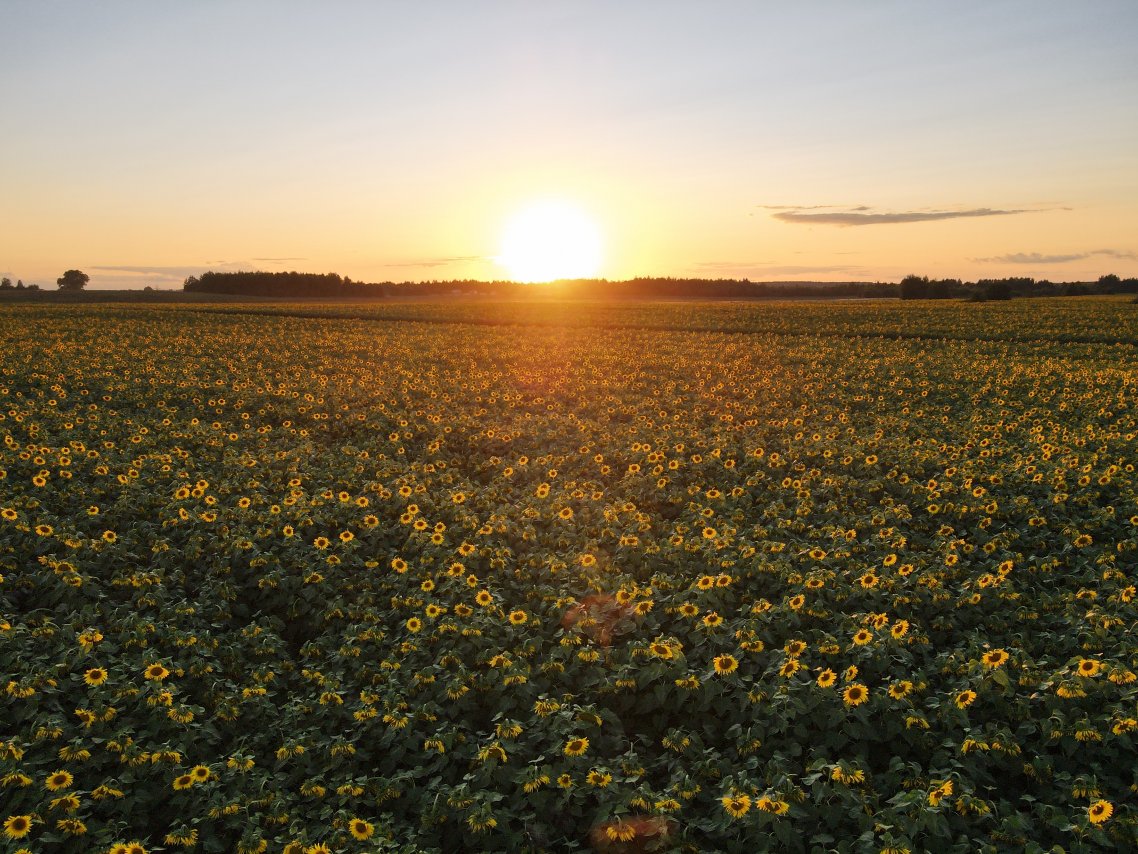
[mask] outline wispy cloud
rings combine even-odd
[[[811,205],[807,206],[799,205],[757,205],[759,209],[782,211],[798,211],[821,210],[840,209],[848,211],[867,211],[871,209],[868,206],[862,205],[852,207],[835,205]]]
[[[303,261],[308,259],[301,257],[256,257],[251,260],[257,261],[275,263],[280,263],[298,261]]]
[[[999,256],[971,259],[977,262],[1021,264],[1052,264],[1086,260],[1095,256],[1102,256],[1128,260],[1138,260],[1138,253],[1111,249],[1101,249],[1067,254],[1045,254],[1036,252],[1024,253],[1011,253]]]
[[[206,270],[227,271],[250,269],[255,266],[247,262],[233,262],[219,261],[196,265],[174,266],[115,265],[92,266],[88,269],[102,273],[117,274],[120,279],[133,276],[144,276],[150,279],[180,282],[190,275],[199,275]]]
[[[764,262],[706,261],[693,264],[698,270],[726,274],[766,277],[784,275],[808,275],[841,273],[859,275],[864,273],[864,268],[853,265],[777,265]]]
[[[813,212],[829,206],[805,207],[781,206],[762,206],[777,211],[771,217],[787,223],[813,225],[857,226],[924,222],[965,218],[1000,216],[1035,212],[1029,209],[1004,209],[982,208],[955,210],[934,210],[877,212],[867,206],[861,205],[837,210],[831,209]]]
[[[483,256],[473,255],[467,256],[446,256],[414,261],[388,263],[383,265],[385,267],[396,267],[400,268],[411,267],[416,267],[430,268],[462,263],[483,262],[491,260]]]

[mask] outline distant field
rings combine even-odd
[[[0,306],[0,670],[6,674],[0,740],[1,819],[9,848],[67,852],[157,850],[308,852],[549,851],[1085,851],[1138,846],[1138,476],[1138,306],[1125,299],[1079,298],[988,303],[481,303]]]

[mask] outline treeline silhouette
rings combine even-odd
[[[955,278],[935,279],[914,274],[904,277],[898,287],[900,299],[968,299],[976,301],[1005,300],[1015,297],[1081,296],[1086,295],[1138,294],[1138,278],[1122,279],[1113,273],[1102,276],[1095,282],[1074,282],[1058,283],[1026,277],[1011,277],[999,279],[980,279],[973,283],[967,283]]]
[[[898,296],[898,286],[890,283],[839,282],[755,282],[731,279],[696,279],[665,277],[644,277],[621,281],[598,279],[578,279],[562,280],[540,286],[503,280],[454,280],[370,283],[358,282],[334,273],[320,274],[292,272],[210,272],[185,279],[183,291],[197,293],[267,297],[327,297],[386,298],[420,296],[476,295],[505,298],[532,297],[535,293],[582,299],[631,298],[857,298]]]
[[[321,274],[292,272],[208,272],[187,278],[182,288],[185,292],[234,296],[300,298],[357,298],[378,299],[408,297],[483,296],[508,299],[532,297],[536,295],[576,299],[648,298],[661,299],[721,298],[748,299],[850,299],[871,298],[996,300],[1030,296],[1061,296],[1118,293],[1138,293],[1138,279],[1121,279],[1115,275],[1103,276],[1095,283],[1055,283],[1023,277],[983,279],[970,284],[959,279],[931,279],[927,276],[909,275],[898,284],[878,282],[755,282],[745,279],[704,279],[669,277],[642,277],[620,281],[600,279],[570,279],[539,286],[503,280],[451,280],[371,283],[357,282],[334,273]]]

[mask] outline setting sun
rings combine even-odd
[[[512,279],[525,282],[538,282],[596,276],[601,262],[601,243],[599,229],[590,217],[571,203],[555,200],[548,200],[533,204],[517,213],[507,224],[502,236],[501,253],[496,260],[508,271]]]

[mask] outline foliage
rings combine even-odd
[[[62,276],[57,279],[57,284],[60,290],[65,291],[80,291],[88,284],[90,277],[86,274],[79,270],[72,269],[64,272]]]
[[[275,851],[639,850],[802,851],[1131,850],[1137,842],[1138,690],[1135,619],[1138,308],[1113,300],[1071,300],[1052,312],[1039,305],[772,306],[512,307],[415,306],[403,324],[386,307],[352,316],[350,306],[236,315],[178,308],[11,306],[0,312],[0,645],[4,835],[34,851]]]

